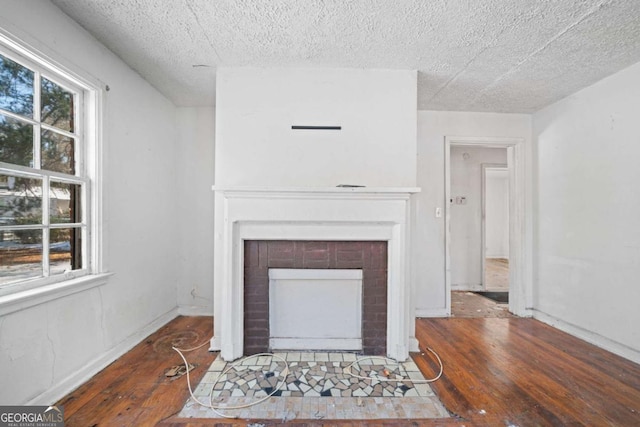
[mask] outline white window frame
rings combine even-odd
[[[77,106],[77,134],[82,143],[76,145],[76,166],[82,172],[72,180],[65,175],[43,170],[38,171],[38,176],[46,175],[58,182],[85,183],[81,201],[82,223],[66,224],[54,227],[67,227],[71,225],[80,225],[86,229],[82,243],[83,268],[58,275],[21,281],[0,287],[0,316],[54,299],[104,284],[109,274],[105,272],[103,257],[102,192],[102,117],[104,92],[108,89],[105,85],[86,73],[74,71],[0,28],[0,53],[38,73],[44,73],[46,78],[74,92],[82,93],[83,102]],[[17,172],[24,176],[33,175],[33,169],[11,165],[11,174]],[[48,217],[48,197],[44,197],[46,189],[43,183],[43,217]],[[43,263],[48,262],[48,249],[43,244]],[[37,114],[34,110],[34,119],[39,121]],[[0,171],[6,171],[0,163]],[[50,227],[46,218],[44,225]]]

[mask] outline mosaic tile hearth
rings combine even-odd
[[[193,393],[197,399],[206,404],[210,403],[221,408],[242,405],[273,395],[267,401],[240,410],[228,410],[229,414],[247,418],[281,418],[294,415],[298,419],[347,419],[420,418],[448,417],[448,414],[429,386],[413,361],[398,364],[392,361],[378,358],[366,359],[351,353],[319,353],[292,352],[275,354],[280,357],[263,356],[247,358],[241,362],[235,362],[232,367],[218,357]],[[179,416],[187,417],[216,418],[216,414],[211,409],[200,405],[190,398]],[[286,365],[281,358],[288,362],[289,372],[285,373]],[[280,413],[274,413],[275,408],[282,407]]]

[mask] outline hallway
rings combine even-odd
[[[451,294],[451,311],[452,317],[469,318],[496,318],[515,317],[508,310],[508,304],[501,304],[472,292],[464,291],[453,291]]]

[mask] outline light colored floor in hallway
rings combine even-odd
[[[508,304],[501,304],[472,292],[464,291],[453,291],[451,294],[451,303],[452,317],[473,318],[491,318],[514,317],[508,310]]]
[[[487,291],[509,291],[509,260],[504,258],[485,258],[485,287]]]

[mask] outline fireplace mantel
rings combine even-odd
[[[214,295],[214,336],[211,341],[211,350],[220,352],[224,360],[235,360],[243,355],[244,316],[243,297],[244,275],[244,240],[310,240],[341,241],[388,241],[387,323],[387,355],[397,360],[406,360],[409,352],[418,350],[415,334],[415,317],[412,302],[409,264],[411,195],[420,191],[420,188],[363,187],[280,188],[214,186],[215,196]]]
[[[213,185],[212,190],[216,192],[222,192],[244,194],[254,193],[283,194],[320,194],[324,193],[341,194],[405,194],[411,194],[420,192],[420,188],[414,187],[369,187],[355,186],[351,187],[347,186],[343,187],[270,187],[248,186],[244,187],[232,186],[217,186]]]

